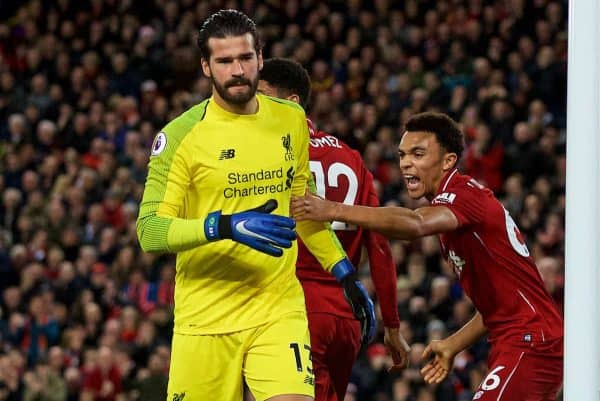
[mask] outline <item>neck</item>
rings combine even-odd
[[[235,104],[228,102],[219,96],[216,90],[213,90],[213,97],[215,102],[222,108],[227,111],[231,113],[243,115],[248,115],[257,113],[258,109],[258,102],[255,95],[249,101],[244,104]]]
[[[436,196],[438,192],[442,192],[442,186],[445,182],[445,181],[449,179],[449,175],[455,170],[455,166],[450,169],[442,172],[441,176],[434,182],[434,185],[432,189],[434,191],[431,193],[426,195],[425,197],[430,201]]]

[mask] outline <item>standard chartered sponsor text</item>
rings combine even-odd
[[[228,184],[231,186],[225,188],[223,192],[225,198],[229,199],[233,198],[279,193],[284,191],[284,182],[275,183],[271,182],[262,183],[259,181],[269,181],[275,179],[284,179],[283,168],[278,169],[270,170],[259,169],[258,171],[246,173],[232,172],[227,175]],[[241,184],[251,184],[249,185],[239,185]]]

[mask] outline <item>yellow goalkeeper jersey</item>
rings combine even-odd
[[[148,174],[137,223],[138,239],[143,250],[151,252],[177,252],[175,299],[175,332],[182,334],[209,334],[233,332],[257,326],[275,319],[288,312],[305,310],[303,293],[295,274],[297,245],[285,250],[282,257],[273,257],[231,240],[207,242],[204,233],[204,221],[208,213],[219,210],[224,214],[231,214],[259,206],[270,199],[278,200],[278,208],[271,213],[288,216],[291,195],[303,195],[311,178],[308,161],[308,129],[303,109],[294,103],[257,94],[258,112],[251,115],[239,115],[228,112],[209,99],[193,107],[169,123],[156,137],[152,146]],[[325,223],[298,222],[297,232],[325,269],[330,270],[345,254],[335,236]]]

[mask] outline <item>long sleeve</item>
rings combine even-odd
[[[192,156],[186,146],[182,145],[193,127],[193,123],[198,120],[198,113],[203,112],[206,105],[200,104],[166,126],[157,136],[152,147],[148,173],[143,197],[137,222],[137,232],[140,244],[143,250],[149,252],[178,252],[193,248],[207,242],[203,228],[204,219],[184,219],[180,217],[184,208],[185,195],[189,188],[191,180],[191,175],[189,164]]]
[[[347,256],[333,230],[331,228],[329,223],[310,221],[299,221],[297,224],[297,231],[300,237],[308,249],[315,257],[326,271],[330,271],[336,263]],[[307,188],[314,193],[316,191],[309,167],[309,152],[308,143],[309,135],[308,126],[304,117],[302,120],[303,125],[302,130],[305,134],[299,144],[300,148],[298,154],[299,159],[297,172],[295,176],[292,188],[292,194],[296,196],[301,196],[305,194]]]
[[[386,237],[379,233],[366,230],[365,235],[366,239],[365,244],[368,254],[371,275],[380,305],[383,321],[385,326],[391,328],[395,328],[399,327],[399,319],[397,305],[397,301],[396,284],[397,280],[396,271],[391,252],[389,241]],[[364,185],[369,188],[367,202],[367,206],[375,207],[379,207],[379,200],[375,191],[371,174],[367,172]]]
[[[184,219],[177,217],[183,207],[185,192],[188,188],[190,177],[182,151],[174,151],[172,156],[163,154],[152,157],[149,164],[149,170],[137,224],[137,232],[142,250],[150,252],[176,252],[192,248],[206,242],[203,229],[203,219]]]
[[[367,248],[372,278],[380,305],[383,321],[385,326],[391,328],[395,328],[399,327],[399,319],[397,306],[396,283],[397,279],[389,242],[383,235],[370,231],[367,234]]]
[[[297,228],[297,232],[308,249],[315,257],[324,269],[330,272],[335,264],[346,257],[346,254],[330,226],[324,223],[303,221],[298,223]]]

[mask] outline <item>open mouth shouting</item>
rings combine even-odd
[[[421,179],[415,175],[405,174],[404,176],[406,184],[407,190],[413,192],[411,191],[415,191],[419,189],[421,183]]]

